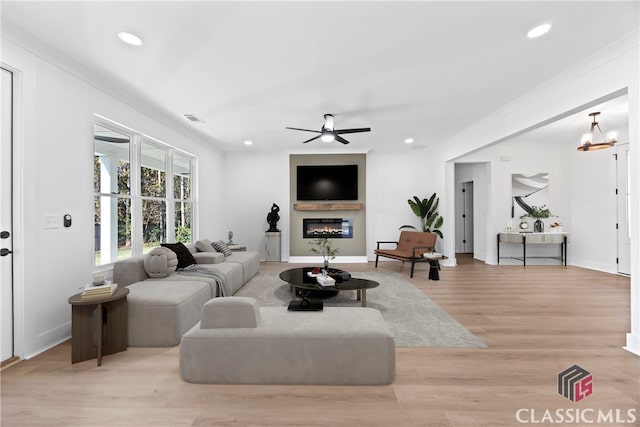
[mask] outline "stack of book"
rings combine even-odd
[[[97,286],[90,284],[86,285],[84,290],[81,294],[81,299],[104,298],[112,295],[117,289],[117,283],[105,283],[107,284]]]
[[[425,252],[427,253],[423,253],[423,257],[429,259],[438,259],[443,257],[444,256],[440,253],[434,252]]]
[[[323,287],[331,286],[335,286],[336,282],[332,277],[328,276],[324,277],[322,275],[318,275],[316,279],[318,284]]]

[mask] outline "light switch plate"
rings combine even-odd
[[[59,228],[59,224],[57,216],[51,215],[45,215],[44,218],[44,228],[47,229],[54,229]]]

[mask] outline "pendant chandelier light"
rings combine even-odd
[[[616,142],[615,136],[616,138],[615,132],[610,132],[605,139],[601,129],[596,119],[600,112],[593,112],[588,115],[593,118],[593,122],[591,123],[590,132],[582,136],[581,145],[576,150],[584,152],[591,151],[609,148],[613,147]],[[594,130],[598,128],[602,142],[593,143],[594,134]]]

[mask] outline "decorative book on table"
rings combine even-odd
[[[116,291],[118,286],[117,283],[105,283],[107,284],[95,286],[91,284],[85,285],[84,291],[81,294],[81,298],[84,299],[98,298],[110,296]]]
[[[443,257],[443,254],[435,252],[426,252],[422,254],[424,258],[435,259],[439,259]]]
[[[323,287],[331,286],[335,286],[336,281],[335,280],[335,279],[329,276],[324,277],[321,275],[316,277],[317,283]]]

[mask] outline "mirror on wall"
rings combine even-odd
[[[535,206],[539,207],[544,206],[548,207],[549,199],[548,195],[549,177],[549,173],[524,174],[514,173],[511,179],[511,218],[519,218],[523,215],[530,212],[530,207]]]

